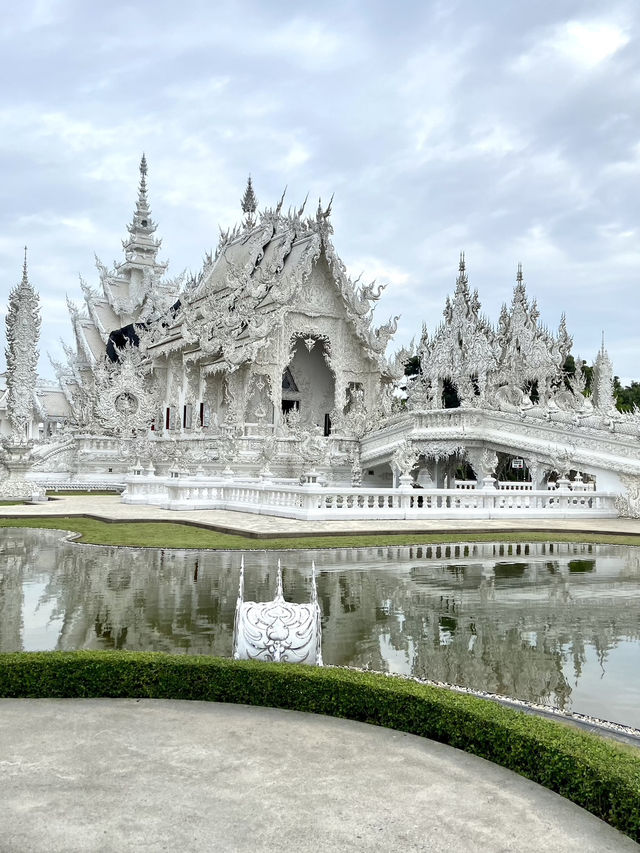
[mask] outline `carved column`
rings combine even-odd
[[[247,371],[241,368],[226,376],[226,393],[228,405],[226,419],[228,423],[236,426],[240,426],[244,423],[247,400]]]
[[[524,459],[526,465],[531,476],[532,486],[534,490],[542,489],[544,486],[544,480],[545,470],[540,460],[534,457],[530,457]]]
[[[477,487],[481,488],[486,477],[495,477],[495,473],[498,462],[497,454],[493,450],[486,448],[469,448],[467,451],[467,458],[473,469],[477,480]]]

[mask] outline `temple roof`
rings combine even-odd
[[[315,217],[303,217],[303,207],[281,214],[281,203],[274,209],[263,210],[256,219],[250,203],[243,198],[244,221],[233,229],[222,233],[215,255],[207,256],[202,270],[182,296],[182,308],[173,321],[151,331],[146,343],[155,352],[174,349],[182,342],[198,343],[200,351],[232,367],[255,358],[257,352],[270,341],[274,327],[281,322],[286,312],[321,313],[313,307],[315,282],[312,275],[314,266],[326,263],[327,278],[333,282],[335,305],[333,309],[325,300],[322,309],[325,315],[333,313],[346,319],[368,356],[381,368],[387,368],[384,353],[387,342],[395,331],[397,318],[377,330],[372,327],[372,309],[384,288],[371,285],[360,286],[350,279],[331,242],[330,205],[324,210],[320,203]]]

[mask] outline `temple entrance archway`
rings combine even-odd
[[[281,406],[283,415],[295,408],[299,412],[301,424],[319,427],[326,436],[331,431],[330,413],[334,407],[335,395],[335,377],[328,363],[329,356],[327,341],[311,335],[305,337],[299,336],[294,341],[291,360],[283,372],[282,383],[282,402]]]

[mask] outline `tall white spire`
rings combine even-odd
[[[37,378],[38,344],[41,320],[38,295],[28,280],[27,249],[25,245],[22,278],[20,283],[10,291],[7,314],[5,319],[7,347],[5,351],[6,361],[7,406],[9,419],[15,438],[22,441],[27,439],[35,407],[35,390]]]
[[[592,381],[592,403],[595,408],[605,413],[613,413],[616,409],[616,401],[614,387],[613,368],[612,363],[605,348],[604,332],[603,330],[601,347],[594,362]]]
[[[147,194],[146,178],[148,169],[145,155],[143,152],[139,167],[140,177],[136,207],[131,222],[127,227],[130,236],[122,242],[127,261],[145,264],[155,264],[157,255],[161,242],[153,237],[157,227],[152,219]]]

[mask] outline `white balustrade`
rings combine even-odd
[[[36,476],[27,478],[48,492],[53,491],[87,492],[98,491],[109,491],[115,494],[120,493],[126,488],[123,482],[93,480],[79,481],[75,480],[71,481],[63,480],[43,479]]]
[[[515,481],[498,481],[498,489],[504,491],[533,491],[533,483],[529,481],[523,481],[519,482]]]
[[[569,517],[573,516],[616,517],[615,495],[590,491],[515,489],[444,489],[382,488],[321,486],[317,484],[277,483],[262,480],[230,479],[219,477],[160,477],[144,474],[128,476],[123,502],[140,505],[148,504],[170,509],[226,509],[310,520],[337,519],[419,519],[426,518]]]
[[[474,480],[455,480],[455,488],[458,489],[474,490],[477,486],[477,482]]]

